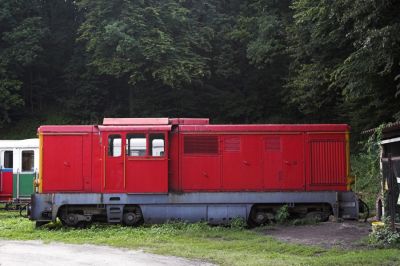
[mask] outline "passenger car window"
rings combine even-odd
[[[4,151],[3,166],[5,168],[13,168],[13,151]]]
[[[151,156],[164,156],[165,150],[165,141],[164,134],[150,134],[149,138],[150,146]]]
[[[147,154],[147,150],[146,135],[144,134],[131,134],[127,135],[127,147],[126,152],[128,156],[146,156]]]
[[[110,135],[108,138],[108,155],[114,157],[122,156],[121,155],[121,136],[119,135]]]
[[[25,172],[34,171],[34,151],[32,150],[25,150],[27,151],[22,151],[22,172]]]

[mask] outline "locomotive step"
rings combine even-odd
[[[119,223],[122,221],[123,211],[124,205],[108,205],[107,207],[106,205],[107,215],[107,221],[110,223]]]

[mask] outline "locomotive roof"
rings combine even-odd
[[[104,120],[105,124],[100,126],[88,125],[65,125],[55,126],[51,125],[41,126],[38,131],[42,133],[55,133],[60,132],[69,133],[85,133],[103,131],[170,131],[172,126],[174,125],[179,127],[179,131],[186,132],[262,132],[266,131],[275,132],[344,132],[350,130],[350,127],[346,124],[241,124],[209,125],[209,120],[205,118],[174,118],[170,119],[166,118],[118,118],[112,119],[106,118]]]
[[[209,118],[104,118],[103,125],[98,126],[90,125],[45,125],[39,127],[38,132],[45,133],[55,133],[59,132],[70,133],[87,133],[101,131],[116,131],[120,130],[133,131],[149,130],[160,131],[170,131],[173,124],[174,125],[205,125],[209,124]]]
[[[107,126],[99,125],[101,126],[88,125],[84,126],[80,125],[47,125],[43,126],[40,126],[38,130],[39,133],[61,133],[59,132],[66,133],[89,133],[103,131],[170,131],[172,126],[170,125],[141,125],[119,126]]]
[[[104,126],[118,126],[141,125],[181,125],[185,124],[188,125],[204,125],[209,124],[209,118],[104,118],[103,123]]]
[[[350,130],[350,127],[346,124],[245,124],[240,124],[236,125],[200,125],[202,126],[194,125],[184,125],[180,126],[180,131],[185,132],[233,132],[237,131],[244,132],[261,132],[265,131],[280,132],[329,132],[344,132]]]
[[[43,125],[45,126],[41,126],[38,128],[38,132],[43,133],[55,133],[59,132],[70,133],[88,133],[97,131],[95,126],[91,125]]]
[[[101,131],[171,131],[171,125],[138,125],[134,126],[133,125],[129,126],[98,126],[98,129]]]

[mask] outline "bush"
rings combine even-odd
[[[242,218],[238,217],[233,219],[230,221],[230,227],[233,229],[240,229],[240,230],[245,228],[247,224],[245,220]]]
[[[400,247],[400,235],[398,232],[394,231],[390,228],[389,221],[386,219],[383,226],[377,227],[370,233],[369,238],[369,243],[374,246],[381,247]]]
[[[380,159],[380,150],[381,148],[379,143],[381,139],[382,135],[382,129],[384,125],[381,125],[374,134],[369,137],[368,140],[359,143],[362,147],[361,151],[357,154],[352,156],[351,159],[352,175],[356,177],[355,182],[352,187],[354,191],[358,193],[367,204],[371,210],[375,209],[375,202],[378,195],[380,191],[381,185]]]
[[[277,223],[282,224],[286,223],[288,220],[290,215],[289,212],[288,207],[287,205],[284,205],[277,211],[276,215],[275,220],[276,218]]]

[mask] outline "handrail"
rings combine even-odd
[[[123,179],[124,189],[126,189],[126,145],[122,145],[122,140],[121,138],[121,143],[122,149],[121,149],[123,153]]]
[[[33,190],[35,194],[36,193],[38,192],[38,187],[34,184],[37,184],[39,178],[37,168],[35,168],[34,175],[33,189],[34,188]]]
[[[103,159],[103,182],[104,182],[103,186],[104,190],[106,187],[106,146],[104,146]]]

